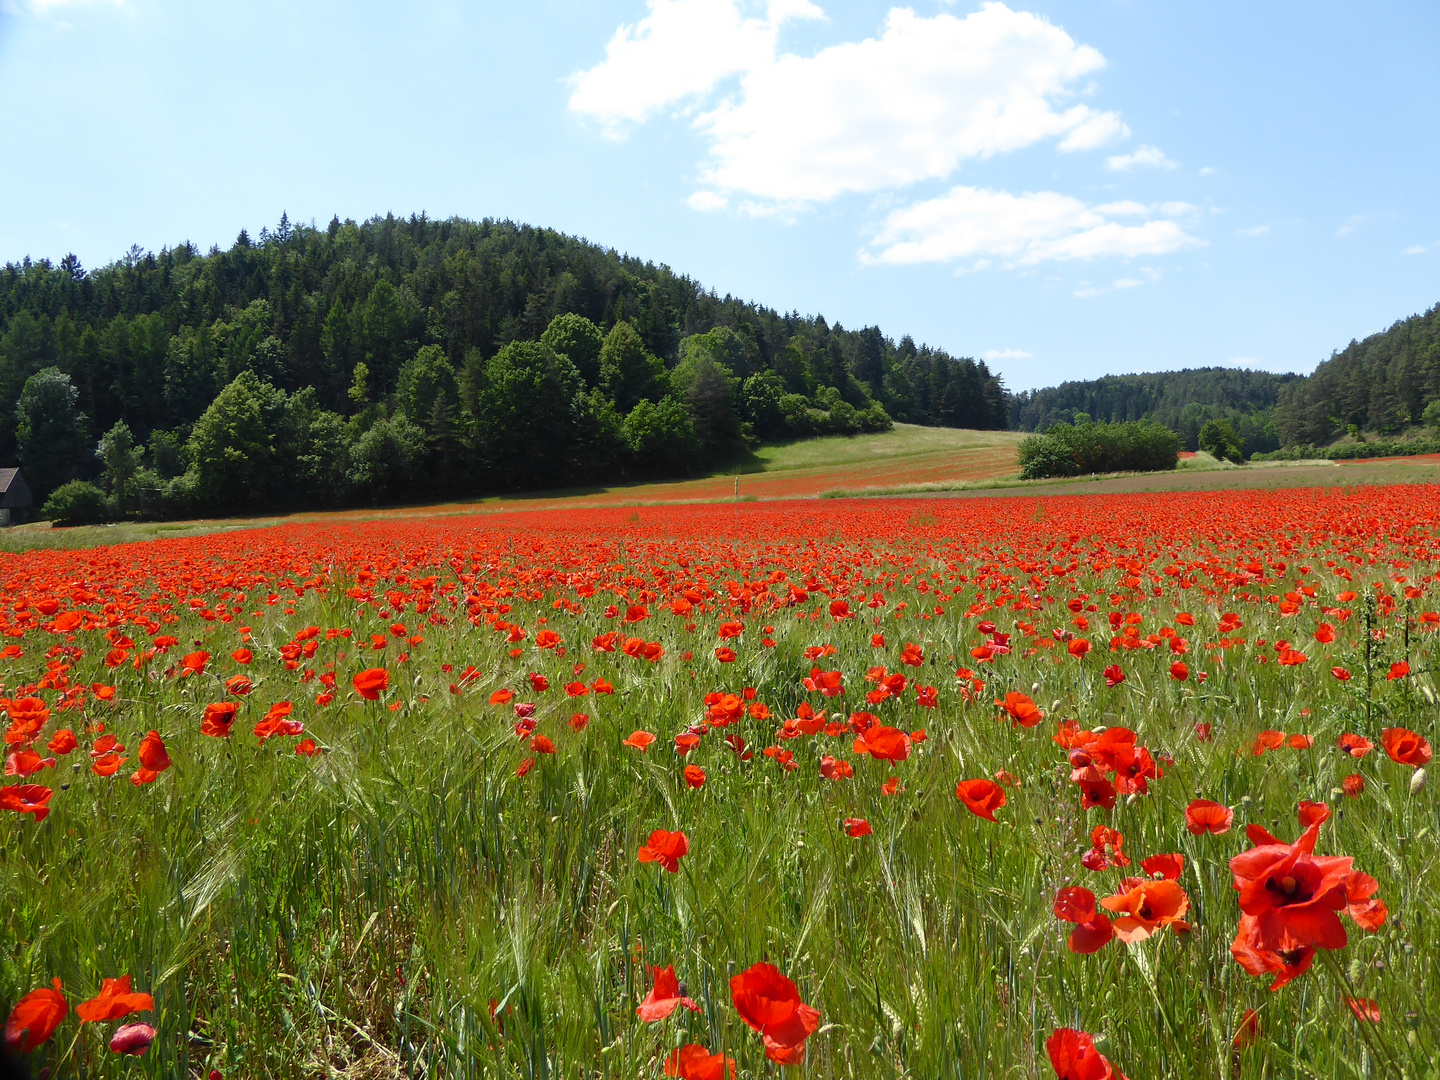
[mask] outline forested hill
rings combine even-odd
[[[876,326],[854,330],[709,292],[689,277],[558,232],[505,222],[384,217],[312,228],[288,223],[204,254],[189,243],[151,254],[135,248],[119,262],[87,274],[74,257],[6,265],[0,273],[0,465],[21,464],[42,496],[75,477],[102,487],[108,513],[155,513],[390,500],[684,473],[713,467],[752,443],[810,434],[884,429],[893,421],[992,429],[1007,427],[1006,392],[985,364],[885,336]]]
[[[1300,376],[1231,368],[1213,367],[1169,372],[1108,376],[1093,380],[1067,382],[1054,387],[1011,395],[1010,425],[1020,430],[1045,430],[1057,422],[1069,422],[1079,412],[1096,421],[1119,422],[1152,418],[1177,432],[1188,449],[1195,449],[1200,428],[1211,419],[1228,419],[1244,441],[1246,454],[1276,448],[1280,443],[1272,418],[1284,387],[1301,380]]]
[[[1313,374],[1282,391],[1275,421],[1285,444],[1323,444],[1353,425],[1359,429],[1388,435],[1403,431],[1407,426],[1426,422],[1425,409],[1440,398],[1440,304],[1423,313],[1397,322],[1387,330],[1351,344],[1318,365]]]

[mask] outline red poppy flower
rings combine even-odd
[[[677,873],[679,860],[689,852],[688,836],[682,831],[671,832],[657,829],[650,834],[649,843],[639,849],[638,858],[641,863],[659,863],[667,872]]]
[[[1180,923],[1189,906],[1189,898],[1182,888],[1172,880],[1127,879],[1122,885],[1123,891],[1101,900],[1100,904],[1115,915],[1113,919],[1116,937],[1128,944],[1145,940],[1166,926]]]
[[[873,829],[867,819],[847,817],[844,821],[844,828],[848,836],[852,838],[858,838],[873,834]]]
[[[1377,1003],[1371,999],[1348,997],[1344,998],[1346,1004],[1357,1019],[1365,1022],[1376,1023],[1381,1022],[1381,1011]]]
[[[1182,682],[1188,680],[1190,672],[1187,664],[1182,661],[1177,660],[1170,665],[1170,676],[1172,680]]]
[[[707,777],[704,769],[699,766],[693,765],[687,765],[683,771],[683,776],[686,783],[689,787],[696,789],[701,788],[706,782]]]
[[[92,771],[95,775],[103,777],[113,776],[128,759],[120,756],[118,752],[112,751],[100,755],[93,760]]]
[[[1253,1044],[1258,1040],[1260,1032],[1259,1025],[1259,1015],[1255,1009],[1247,1009],[1242,1018],[1232,1041],[1235,1049],[1243,1049]]]
[[[383,668],[370,668],[357,673],[352,680],[352,687],[364,700],[375,701],[389,689],[389,672]]]
[[[1114,927],[1109,917],[1097,911],[1095,898],[1092,892],[1084,887],[1074,886],[1060,889],[1055,896],[1053,908],[1056,917],[1076,925],[1069,936],[1067,944],[1070,951],[1083,955],[1093,954],[1106,945],[1114,936]]]
[[[996,700],[996,704],[1001,706],[1012,721],[1012,725],[1029,729],[1037,726],[1044,717],[1043,713],[1029,696],[1018,692],[1009,692],[1003,701]]]
[[[1177,881],[1183,872],[1184,862],[1183,855],[1176,853],[1154,855],[1141,860],[1141,868],[1144,872],[1152,877],[1158,876],[1166,880]]]
[[[534,736],[531,741],[531,747],[536,753],[552,755],[556,754],[556,747],[553,741],[548,737],[542,734]]]
[[[1315,857],[1313,853],[1320,827],[1318,823],[1310,825],[1294,844],[1286,845],[1255,825],[1247,830],[1256,846],[1232,858],[1230,864],[1242,914],[1253,921],[1246,936],[1252,948],[1285,952],[1304,947],[1344,948],[1348,937],[1335,912],[1345,906],[1345,882],[1352,870],[1353,860],[1347,857]]]
[[[649,746],[654,742],[656,737],[651,733],[641,730],[637,730],[624,740],[622,744],[639,750],[643,753],[647,751]]]
[[[1299,822],[1302,828],[1307,828],[1312,825],[1324,823],[1331,815],[1331,811],[1327,804],[1307,801],[1303,801],[1298,804],[1297,814]]]
[[[1364,737],[1354,734],[1344,734],[1338,738],[1338,745],[1341,750],[1357,760],[1362,759],[1373,750],[1373,743]]]
[[[1356,798],[1363,793],[1365,785],[1363,777],[1357,774],[1352,774],[1344,779],[1342,783],[1342,788],[1347,797]]]
[[[1406,661],[1401,661],[1392,664],[1387,675],[1387,681],[1396,681],[1407,677],[1410,673],[1410,664]]]
[[[1069,655],[1077,659],[1083,659],[1086,654],[1091,650],[1091,645],[1088,640],[1081,638],[1075,638],[1068,643],[1067,650]]]
[[[682,1080],[728,1080],[733,1080],[736,1070],[736,1060],[723,1054],[711,1055],[705,1047],[691,1043],[672,1051],[665,1065],[665,1076]]]
[[[780,1064],[798,1064],[803,1058],[805,1040],[819,1028],[819,1011],[802,1002],[796,985],[768,963],[758,963],[730,979],[732,1003],[744,1022],[761,1036],[767,1058]]]
[[[1429,742],[1416,733],[1407,729],[1398,727],[1382,729],[1382,743],[1388,756],[1397,763],[1416,767],[1426,765],[1432,760],[1433,752]]]
[[[821,757],[820,772],[822,776],[833,781],[837,781],[853,777],[854,770],[850,763],[842,759],[838,759],[830,755],[826,755]]]
[[[1093,1036],[1069,1028],[1056,1030],[1046,1042],[1046,1050],[1058,1080],[1126,1080],[1095,1047]]]
[[[181,677],[203,674],[211,654],[207,652],[197,651],[183,657],[181,663]]]
[[[308,757],[318,756],[322,751],[313,738],[308,738],[298,743],[295,748],[297,755]]]
[[[637,1016],[648,1024],[668,1018],[677,1008],[682,1006],[696,1013],[701,1011],[699,1006],[686,995],[675,974],[674,968],[672,964],[665,968],[649,967],[653,981],[652,989],[636,1010]]]
[[[139,761],[145,769],[158,774],[168,769],[172,763],[161,738],[156,731],[152,730],[140,741],[137,754]]]
[[[101,1022],[119,1019],[138,1011],[150,1011],[153,1007],[153,1000],[150,994],[132,992],[130,975],[114,979],[104,978],[100,994],[76,1007],[76,1015],[83,1022]]]
[[[583,731],[587,727],[590,720],[589,714],[578,713],[571,716],[569,723],[570,728],[577,732]]]
[[[1351,675],[1348,670],[1343,667],[1337,666],[1331,668],[1331,675],[1339,681],[1345,682],[1351,680]]]
[[[1233,811],[1218,803],[1203,799],[1196,799],[1191,802],[1185,812],[1187,830],[1194,835],[1209,833],[1218,835],[1229,831],[1233,823]]]
[[[957,785],[956,795],[972,813],[993,822],[995,811],[1006,805],[1007,800],[1003,788],[992,780],[982,778],[962,781]]]
[[[1112,664],[1104,669],[1103,675],[1108,689],[1112,689],[1125,681],[1126,677],[1121,667],[1117,664]]]
[[[68,1006],[64,996],[61,979],[53,978],[52,987],[33,990],[18,1002],[11,1011],[4,1030],[4,1041],[7,1051],[22,1054],[29,1053],[49,1040],[68,1013]]]
[[[57,731],[46,746],[52,753],[62,756],[67,755],[76,749],[78,744],[74,732],[69,729],[62,729]]]
[[[868,754],[876,759],[897,762],[906,760],[909,756],[912,740],[908,734],[895,728],[877,725],[866,728],[861,735],[854,743],[853,750],[856,754]]]
[[[218,738],[229,738],[239,707],[236,702],[208,703],[203,714],[201,729],[202,735]]]

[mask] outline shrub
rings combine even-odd
[[[56,525],[67,526],[94,524],[106,521],[111,517],[112,508],[106,495],[98,486],[86,481],[72,480],[62,485],[53,492],[43,505],[42,516]]]
[[[1058,424],[1043,434],[1033,435],[1021,442],[1019,453],[1022,479],[1084,475],[1121,471],[1161,471],[1175,468],[1178,461],[1179,438],[1173,431],[1153,421],[1143,420],[1134,422],[1107,423]]]

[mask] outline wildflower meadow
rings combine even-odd
[[[1440,492],[1422,486],[1082,497],[780,502],[335,519],[138,544],[0,555],[0,701],[8,724],[0,806],[0,997],[9,1052],[51,1077],[624,1078],[640,1077],[1175,1078],[1440,1078],[1440,853],[1435,785],[1425,783],[1436,732]]]

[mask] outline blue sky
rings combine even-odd
[[[867,324],[992,362],[1013,390],[1110,373],[1227,363],[1305,372],[1336,348],[1440,301],[1440,64],[1440,7],[1431,0],[1365,4],[1156,0],[916,1],[907,7],[853,0],[528,0],[524,3],[180,3],[173,0],[0,0],[1,261],[76,253],[88,267],[113,261],[131,245],[229,244],[242,227],[387,213],[506,218],[549,226],[667,264],[719,291],[857,326]]]

